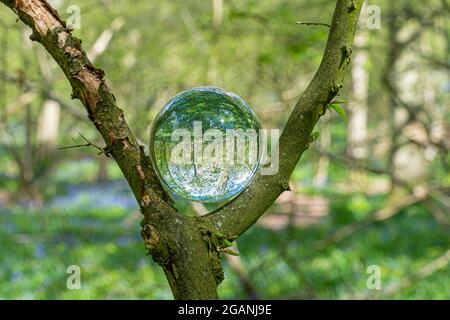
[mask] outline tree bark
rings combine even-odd
[[[74,98],[78,98],[84,105],[89,117],[102,136],[106,144],[103,152],[108,156],[112,156],[118,164],[129,184],[139,205],[144,218],[141,224],[144,243],[154,260],[163,268],[175,298],[180,299],[217,299],[217,285],[224,279],[220,261],[221,251],[255,222],[284,190],[288,189],[289,178],[302,153],[308,148],[312,129],[342,85],[346,68],[350,60],[355,26],[363,0],[338,0],[322,62],[314,78],[297,103],[281,135],[279,145],[281,158],[279,174],[271,176],[258,176],[247,190],[228,205],[205,217],[189,217],[179,214],[158,179],[148,157],[129,127],[122,111],[117,105],[114,96],[105,83],[103,70],[93,67],[81,45],[81,41],[74,37],[53,8],[45,0],[0,0],[12,9],[25,24],[33,29],[31,39],[40,42],[59,65],[72,86]]]

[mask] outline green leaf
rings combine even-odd
[[[343,107],[339,104],[333,103],[328,105],[329,108],[334,110],[341,118],[346,119],[346,113]]]
[[[315,141],[320,137],[320,132],[318,131],[316,131],[312,133],[310,137],[310,142],[314,142]]]

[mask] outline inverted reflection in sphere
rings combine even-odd
[[[199,87],[182,92],[169,101],[156,118],[152,130],[150,145],[153,164],[158,175],[170,190],[179,196],[189,200],[204,202],[220,202],[228,200],[237,195],[245,189],[251,181],[259,167],[259,135],[260,123],[255,113],[245,101],[235,94],[213,87]]]

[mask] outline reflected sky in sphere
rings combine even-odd
[[[165,105],[156,118],[153,125],[150,141],[150,148],[153,165],[160,178],[167,187],[178,196],[189,200],[203,202],[222,202],[232,199],[246,188],[255,175],[259,167],[259,135],[260,123],[255,113],[243,99],[235,94],[215,87],[200,87],[185,91],[177,95]]]

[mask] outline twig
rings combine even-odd
[[[80,133],[79,132],[80,137],[88,143],[84,144],[80,144],[71,146],[59,147],[58,149],[60,150],[73,148],[82,147],[87,147],[92,146],[99,150],[100,151],[99,154],[105,153],[105,150],[99,146],[91,142],[85,137]]]
[[[345,101],[335,100],[337,101],[332,101],[328,104],[347,104],[348,102],[349,101]]]
[[[308,25],[321,26],[325,26],[329,28],[331,28],[331,25],[326,23],[322,23],[310,22],[302,22],[298,21],[297,23],[296,21],[296,24],[301,25],[306,25],[310,26]]]

